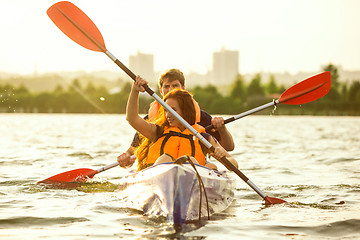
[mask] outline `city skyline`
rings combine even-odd
[[[232,51],[222,48],[221,50],[213,53],[212,60],[212,67],[205,75],[206,82],[216,84],[230,85],[239,73],[239,55],[238,51]],[[154,67],[154,54],[145,54],[139,51],[134,55],[129,55],[129,67],[132,71],[153,82],[157,79],[156,73]],[[192,75],[197,73],[189,73]],[[199,77],[200,73],[196,75]]]
[[[239,73],[246,74],[260,72],[287,72],[291,73],[320,71],[322,66],[332,63],[350,71],[360,70],[360,30],[355,23],[360,21],[360,16],[357,12],[360,7],[360,1],[352,0],[311,0],[239,1],[225,0],[221,3],[213,1],[191,1],[185,0],[179,3],[157,0],[151,2],[143,1],[120,1],[110,0],[105,2],[73,0],[72,2],[85,12],[96,24],[104,37],[108,49],[125,64],[129,64],[128,57],[139,51],[145,54],[154,54],[154,69],[157,73],[169,68],[179,68],[185,73],[194,73],[205,74],[212,69],[212,54],[222,48],[239,52]],[[14,0],[2,0],[0,11],[0,26],[2,33],[0,40],[0,72],[24,74],[70,71],[118,71],[117,67],[112,64],[105,55],[84,49],[66,37],[51,21],[46,14],[46,10],[57,1],[49,0],[38,1]]]

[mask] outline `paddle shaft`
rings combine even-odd
[[[232,122],[236,120],[252,114],[263,110],[270,107],[275,106],[280,103],[279,100],[275,100],[271,102],[260,106],[242,113],[234,116],[225,120],[224,119],[224,124],[226,124]],[[214,128],[213,125],[210,125],[206,127],[205,130],[208,131]]]
[[[113,163],[108,165],[100,168],[96,170],[97,172],[98,173],[102,172],[117,166],[119,165],[119,162],[115,162]]]
[[[100,168],[96,170],[98,174],[99,173],[115,167],[119,165],[119,162],[115,162],[113,163],[108,165]],[[133,155],[129,157],[132,159],[135,159],[136,157],[137,156]]]
[[[148,85],[142,85],[147,93],[158,102],[180,122],[184,126],[195,136],[213,153],[216,149],[198,132],[187,122],[176,112],[165,102],[151,89],[150,89]],[[227,169],[234,172],[264,199],[268,196],[263,192],[252,182],[237,168],[224,156],[220,161]],[[136,75],[122,63],[112,54],[108,50],[104,53],[116,64],[130,77],[135,81],[136,79]]]
[[[273,101],[245,112],[224,120],[224,124],[226,124],[241,118],[260,111],[270,107],[275,106],[280,103],[284,103],[287,104],[287,102],[296,100],[296,104],[303,104],[308,102],[313,101],[325,95],[329,90],[319,92],[310,98],[303,99],[305,95],[321,90],[321,88],[326,87],[325,85],[328,84],[328,81],[323,81],[319,83],[310,81],[315,79],[320,80],[327,80],[323,77],[326,75],[326,72],[309,78],[293,86],[284,92],[279,99]],[[214,128],[211,124],[204,128],[208,131]],[[306,82],[310,84],[304,88],[302,86]],[[293,91],[289,93],[292,89]],[[329,80],[331,81],[331,77]]]

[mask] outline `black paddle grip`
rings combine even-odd
[[[225,120],[224,119],[224,124],[230,123],[231,122],[237,119],[233,118],[235,117],[230,117],[232,118],[229,118]],[[207,132],[213,129],[214,129],[213,125],[207,125],[209,126],[205,127],[205,131]]]
[[[121,62],[117,59],[114,62],[130,77],[135,81],[136,79],[136,75],[127,67]],[[152,89],[150,89],[148,85],[143,85],[144,88],[147,93],[151,96],[155,93],[154,92]]]
[[[224,165],[228,170],[232,171],[240,177],[240,178],[246,182],[249,180],[241,171],[237,168],[225,157],[224,157],[219,160],[218,161]],[[213,153],[215,151],[215,147],[213,146],[212,145],[209,149],[209,151]]]
[[[240,177],[240,178],[246,182],[249,180],[241,171],[237,168],[225,157],[224,157],[220,160],[219,160],[228,170],[232,171]]]
[[[135,81],[136,77],[136,75],[128,68],[122,63],[117,59],[114,62],[130,77]]]

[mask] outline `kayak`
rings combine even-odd
[[[205,191],[200,187],[198,178],[195,170],[188,162],[182,165],[170,163],[162,163],[150,167],[121,179],[119,185],[121,193],[121,200],[125,207],[142,211],[146,216],[153,217],[165,217],[167,221],[176,224],[182,224],[187,221],[199,219],[199,210],[201,202],[201,209],[200,218],[204,219],[214,214],[222,212],[230,206],[234,199],[235,179],[226,172],[222,172],[210,169],[200,165],[195,164],[196,169],[201,177]]]

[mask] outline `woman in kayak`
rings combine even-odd
[[[205,156],[208,152],[206,148],[198,139],[175,118],[168,112],[162,108],[161,112],[153,122],[148,122],[138,115],[138,102],[139,92],[143,92],[146,90],[141,86],[148,82],[139,76],[137,76],[130,93],[127,105],[126,114],[126,118],[130,125],[143,136],[142,142],[135,152],[138,162],[138,171],[154,164],[166,162],[174,162],[176,159],[185,155],[190,157],[193,162],[207,167],[216,168],[215,164],[207,164]],[[209,154],[218,160],[226,156],[232,164],[238,167],[236,160],[229,155],[223,147],[210,135],[205,133],[205,129],[196,123],[196,112],[192,96],[187,90],[177,89],[170,92],[164,96],[164,101],[187,122],[200,133],[213,145],[215,149],[214,153]]]
[[[232,151],[235,147],[232,135],[231,134],[226,127],[224,123],[224,119],[221,117],[213,117],[203,110],[201,110],[198,103],[194,100],[196,111],[196,115],[197,119],[196,123],[206,128],[207,126],[212,125],[213,129],[205,131],[215,137],[218,142],[223,146],[225,150]],[[158,80],[158,86],[162,98],[164,96],[170,91],[177,88],[185,89],[185,77],[183,73],[178,69],[174,68],[167,70],[161,74]],[[125,168],[133,165],[135,159],[131,157],[134,153],[136,149],[140,144],[140,140],[138,132],[134,136],[133,140],[129,148],[124,152],[117,157],[117,161],[119,162],[120,166]],[[150,105],[148,112],[149,113],[143,118],[152,122],[157,116],[161,106],[157,101],[153,101]]]

